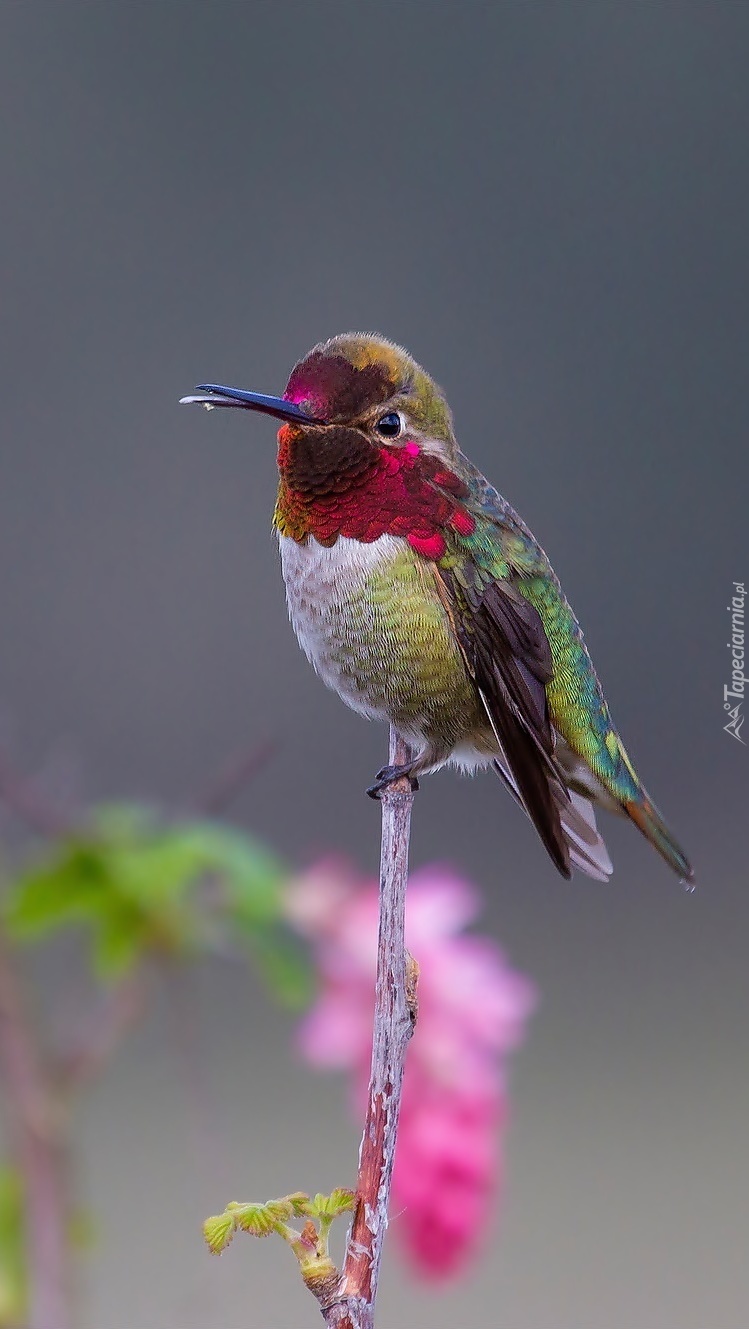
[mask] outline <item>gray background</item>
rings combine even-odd
[[[385,1327],[493,1323],[515,1329],[742,1329],[747,1317],[747,751],[722,732],[730,582],[747,577],[748,8],[737,1],[459,4],[4,3],[0,12],[3,471],[0,489],[0,699],[27,764],[66,744],[79,754],[89,794],[183,798],[232,750],[270,734],[280,749],[236,814],[299,863],[331,844],[375,865],[379,815],[362,791],[383,758],[386,735],[348,712],[314,679],[288,628],[270,521],[275,482],[273,426],[265,420],[180,410],[175,400],[205,377],[278,393],[293,362],[317,340],[347,329],[377,329],[408,346],[447,389],[464,448],[521,511],[547,547],[583,624],[620,729],[648,786],[695,859],[700,890],[689,897],[632,828],[606,822],[616,873],[611,885],[558,879],[530,829],[494,780],[425,779],[416,812],[412,860],[448,859],[474,875],[487,896],[487,924],[544,995],[513,1076],[513,1118],[498,1244],[467,1285],[436,1297],[404,1281],[396,1259],[387,1260],[379,1317]],[[220,1263],[202,1255],[198,1222],[232,1196],[251,1198],[350,1181],[357,1142],[339,1085],[294,1066],[285,1023],[240,974],[206,969],[188,1015],[209,1091],[200,1117],[171,1037],[175,1000],[129,1048],[89,1106],[80,1132],[88,1203],[111,1208],[90,1261],[86,1329],[281,1329],[316,1319],[281,1245],[238,1243]]]

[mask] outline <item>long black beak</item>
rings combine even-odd
[[[180,399],[180,404],[199,404],[208,409],[219,407],[243,408],[263,413],[288,422],[318,425],[326,423],[322,418],[312,415],[299,406],[282,398],[214,384],[197,385],[196,395],[187,396]]]

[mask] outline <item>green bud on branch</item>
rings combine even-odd
[[[328,1249],[329,1230],[336,1217],[354,1209],[356,1194],[350,1189],[337,1187],[328,1195],[318,1194],[312,1199],[303,1191],[263,1203],[230,1201],[223,1214],[207,1218],[203,1225],[204,1238],[212,1254],[221,1254],[228,1246],[238,1230],[257,1237],[266,1237],[275,1232],[285,1240],[296,1256],[304,1282],[322,1304],[327,1304],[335,1294],[340,1280],[340,1274],[330,1257]],[[302,1217],[306,1220],[300,1232],[289,1225],[289,1219]]]

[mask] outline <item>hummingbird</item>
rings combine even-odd
[[[293,369],[282,398],[216,384],[202,384],[182,402],[260,412],[278,419],[278,488],[274,516],[290,618],[301,647],[326,685],[363,717],[389,721],[411,749],[408,765],[383,767],[368,792],[376,798],[390,781],[407,775],[415,788],[419,776],[450,764],[468,773],[491,766],[532,822],[555,867],[568,879],[574,866],[595,879],[608,880],[613,866],[595,820],[597,806],[628,816],[686,885],[693,882],[693,868],[643,787],[618,734],[576,618],[543,549],[517,513],[459,448],[446,396],[426,371],[401,347],[377,334],[347,333],[316,345]]]

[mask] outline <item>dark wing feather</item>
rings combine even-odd
[[[545,685],[552,673],[551,652],[539,613],[508,580],[483,581],[476,568],[476,579],[464,565],[458,583],[451,571],[440,571],[449,585],[451,599],[463,609],[456,624],[462,650],[478,688],[523,805],[559,872],[569,878],[571,873],[569,853],[560,818],[560,805],[569,801],[563,777],[554,757],[554,739],[548,712]]]

